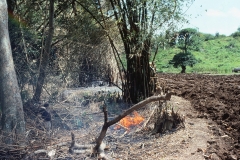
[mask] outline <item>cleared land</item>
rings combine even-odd
[[[166,83],[166,88],[173,89],[176,91],[177,95],[186,99],[190,101],[192,105],[198,112],[198,117],[201,118],[210,119],[216,122],[217,126],[214,130],[214,134],[220,136],[228,136],[231,138],[224,141],[228,144],[224,147],[220,147],[222,146],[216,142],[212,143],[208,148],[208,152],[212,152],[216,154],[223,159],[240,159],[240,94],[240,75],[231,75],[227,76],[221,75],[212,75],[190,74],[158,74],[159,78]],[[224,135],[219,131],[218,126],[223,132],[224,130]]]

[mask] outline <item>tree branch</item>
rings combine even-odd
[[[76,1],[83,9],[89,13],[92,17],[102,28],[102,29],[106,29],[105,28],[101,23],[93,14],[90,10],[81,3],[78,1]]]
[[[117,117],[112,120],[108,122],[106,121],[107,119],[107,114],[105,109],[104,112],[104,124],[101,131],[99,136],[96,141],[96,146],[94,148],[95,151],[98,151],[100,146],[101,145],[104,138],[106,134],[108,127],[109,127],[114,124],[118,122],[123,118],[133,112],[133,111],[146,106],[146,104],[150,103],[150,102],[163,100],[166,101],[171,99],[171,96],[175,93],[171,92],[165,95],[159,96],[153,96],[146,99],[134,105],[123,113]]]
[[[154,101],[164,100],[167,101],[165,100],[170,100],[171,96],[172,94],[173,96],[173,92],[171,92],[169,93],[164,96],[163,95],[161,96],[152,96],[134,105],[123,113],[124,114],[119,115],[119,116],[112,120],[107,123],[108,125],[109,126],[110,126],[118,122],[123,118],[134,111],[135,110],[139,110],[137,109],[141,108],[147,104]]]

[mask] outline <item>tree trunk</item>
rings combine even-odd
[[[3,132],[4,138],[5,143],[9,144],[13,144],[15,142],[22,144],[25,143],[25,123],[24,118],[23,107],[19,88],[13,61],[12,52],[11,48],[10,43],[8,28],[8,22],[7,5],[6,0],[0,0],[0,57],[0,103],[2,112],[1,127]]]
[[[152,35],[152,30],[154,18],[154,13],[151,15],[152,19],[147,16],[148,14],[147,2],[143,2],[141,7],[137,9],[134,8],[138,5],[137,1],[133,1],[129,0],[123,1],[121,3],[117,3],[117,1],[110,0],[110,3],[114,11],[114,15],[117,21],[119,21],[118,26],[119,32],[124,45],[124,49],[125,51],[127,64],[126,75],[126,84],[123,84],[123,95],[124,99],[128,102],[136,103],[150,96],[151,95],[150,78],[150,73],[149,60],[151,43]]]
[[[186,73],[186,66],[181,66],[182,70],[181,73]]]
[[[35,102],[39,102],[40,101],[40,97],[42,93],[42,90],[44,82],[46,76],[45,72],[48,65],[49,59],[49,55],[51,51],[51,47],[52,39],[54,31],[53,20],[54,22],[54,0],[50,0],[49,13],[49,26],[48,35],[46,40],[44,49],[40,65],[40,71],[37,83],[36,89],[34,94],[33,99]]]
[[[127,73],[126,78],[127,76],[127,82],[125,85],[126,88],[124,90],[125,95],[124,96],[127,101],[134,103],[136,103],[150,96],[151,92],[151,90],[149,86],[150,84],[150,74],[149,57],[149,53],[144,50],[142,50],[140,55],[136,54],[135,54],[133,58],[127,58]],[[129,57],[129,54],[127,54],[127,57]]]

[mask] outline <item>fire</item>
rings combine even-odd
[[[126,127],[128,129],[132,126],[134,126],[140,124],[142,121],[143,123],[144,118],[135,111],[133,112],[133,116],[129,116],[129,115],[120,120],[120,125],[116,126],[115,129],[119,129],[120,127],[121,126]]]

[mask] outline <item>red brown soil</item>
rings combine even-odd
[[[166,89],[175,89],[176,95],[184,98],[190,101],[192,105],[199,113],[198,117],[203,118],[210,119],[216,122],[219,128],[227,135],[232,138],[225,141],[226,145],[222,147],[217,144],[211,145],[208,148],[208,152],[214,152],[223,159],[240,159],[240,75],[213,75],[191,74],[158,74],[161,83],[164,84]],[[217,127],[214,131],[216,135],[223,136],[218,130]],[[238,157],[233,157],[230,155],[235,155]]]

